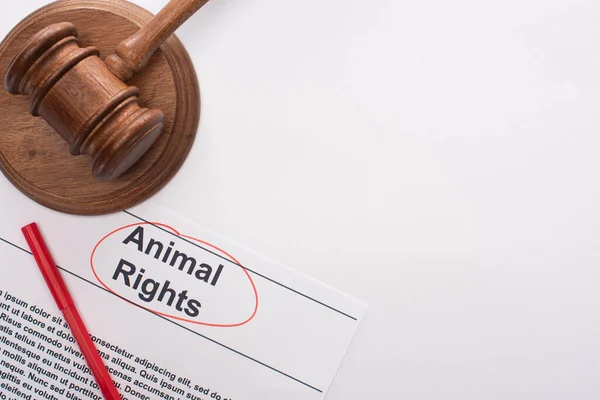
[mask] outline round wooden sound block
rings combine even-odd
[[[165,117],[164,132],[137,164],[116,181],[98,181],[92,175],[92,159],[86,156],[71,156],[68,145],[42,118],[30,116],[28,97],[8,94],[3,84],[0,93],[0,123],[3,128],[0,134],[0,169],[15,186],[30,198],[43,205],[62,212],[77,214],[103,214],[117,211],[136,205],[156,193],[176,174],[190,151],[197,130],[200,112],[199,88],[192,63],[182,43],[172,35],[153,56],[146,68],[126,83],[140,88],[140,104],[145,107],[162,109]],[[80,46],[97,46],[102,58],[114,53],[115,46],[138,30],[140,26],[152,18],[152,14],[140,7],[122,0],[61,0],[38,10],[24,19],[9,33],[0,46],[0,77],[3,82],[10,62],[28,40],[41,29],[58,22],[72,22],[79,31]]]

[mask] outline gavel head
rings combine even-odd
[[[99,57],[99,51],[96,47],[80,48],[77,42],[77,29],[70,23],[58,23],[41,30],[29,40],[11,62],[6,75],[5,86],[9,93],[30,95],[30,113],[35,116],[42,116],[67,142],[73,155],[85,154],[91,156],[93,176],[102,180],[110,180],[118,178],[139,160],[155,142],[163,129],[164,117],[160,110],[141,108],[138,102],[138,88],[127,85],[116,77]]]

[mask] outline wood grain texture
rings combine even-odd
[[[107,57],[106,61],[107,65],[112,72],[123,81],[129,80],[134,74],[143,69],[156,50],[188,19],[205,4],[209,1],[207,0],[171,0],[165,6],[154,18],[145,25],[136,33],[119,44],[116,49],[114,54]]]
[[[67,142],[73,155],[86,154],[93,159],[92,172],[97,179],[110,180],[118,178],[139,160],[158,138],[164,125],[164,116],[160,110],[141,108],[138,101],[139,89],[125,84],[110,72],[99,56],[99,50],[95,47],[81,48],[77,42],[77,28],[68,21],[51,25],[36,33],[25,45],[11,63],[6,74],[5,86],[9,93],[29,95],[30,101],[30,113],[35,116],[42,116]]]
[[[200,107],[198,84],[191,61],[181,42],[172,35],[151,58],[143,71],[127,84],[140,88],[139,103],[151,109],[160,109],[164,114],[164,131],[144,156],[131,169],[115,181],[98,181],[92,175],[92,160],[87,156],[69,156],[70,146],[42,119],[29,115],[28,99],[24,96],[14,96],[0,89],[0,119],[4,126],[4,133],[0,137],[0,168],[12,183],[29,197],[41,204],[59,211],[78,214],[102,214],[121,210],[139,203],[160,190],[178,171],[191,149],[198,126]],[[116,45],[137,32],[141,26],[151,20],[152,16],[148,11],[122,0],[62,0],[44,7],[27,17],[9,33],[0,46],[0,74],[5,75],[11,61],[30,38],[42,29],[55,23],[70,22],[79,29],[79,43],[82,47],[95,46],[102,57],[114,53]]]

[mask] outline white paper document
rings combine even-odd
[[[324,398],[366,309],[364,303],[229,241],[164,209],[148,204],[108,216],[92,217],[70,216],[46,209],[28,200],[0,177],[0,399],[102,399],[101,394],[21,235],[20,228],[31,222],[37,222],[96,345],[123,399],[264,400],[316,400]]]

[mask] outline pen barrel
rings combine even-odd
[[[73,306],[62,310],[66,320],[79,347],[86,360],[87,364],[96,380],[105,399],[110,400],[119,400],[120,396],[112,382],[112,379],[103,362],[76,308]]]
[[[69,293],[64,282],[50,253],[36,224],[32,223],[22,228],[22,232],[30,248],[38,266],[60,310],[74,305],[72,298]]]
[[[36,224],[32,223],[22,228],[22,232],[28,244],[40,270],[59,308],[62,312],[77,343],[105,399],[110,400],[117,400],[121,399],[103,362],[75,306],[66,286],[50,253]]]

